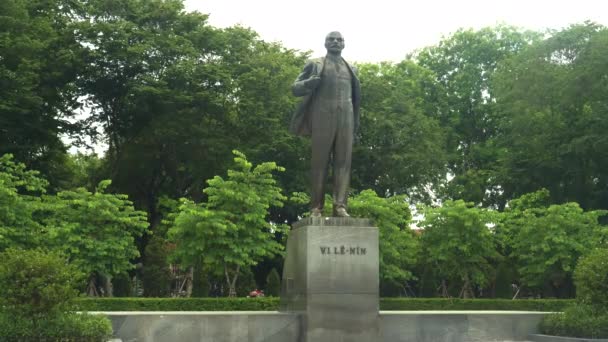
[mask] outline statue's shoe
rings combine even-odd
[[[337,217],[350,217],[350,216],[346,210],[346,209],[342,207],[338,207],[340,208],[334,209],[334,216]]]
[[[322,210],[318,208],[313,208],[311,211],[311,212],[310,216],[313,217],[322,217]]]

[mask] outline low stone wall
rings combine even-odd
[[[538,325],[546,313],[538,312],[492,311],[381,311],[381,330],[384,342],[434,342],[445,341],[455,342],[526,341],[529,335],[538,332]]]
[[[247,341],[254,342],[280,342],[297,341],[299,330],[299,317],[295,314],[272,312],[107,312],[106,314],[111,320],[115,337],[125,342],[188,342],[192,341],[235,342],[242,342]]]
[[[194,342],[202,341],[225,342],[297,342],[300,329],[300,319],[297,314],[278,312],[104,312],[112,321],[115,337],[125,342]],[[380,328],[383,342],[453,342],[526,341],[530,334],[538,333],[538,324],[546,313],[537,312],[487,311],[380,311]]]

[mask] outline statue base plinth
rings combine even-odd
[[[302,316],[302,329],[299,342],[348,342],[379,342],[379,263],[378,230],[366,219],[322,217],[318,218],[308,217],[294,224],[288,238],[285,262],[283,272],[280,307],[282,311],[299,312]]]

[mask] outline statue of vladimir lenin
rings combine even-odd
[[[360,84],[355,71],[342,57],[341,53],[345,46],[343,35],[338,32],[331,32],[325,37],[326,56],[308,61],[292,86],[293,95],[303,98],[291,120],[290,130],[296,135],[311,136],[312,142],[311,175],[312,184],[311,197],[311,217],[321,217],[324,205],[324,186],[331,159],[333,163],[333,215],[339,217],[348,217],[347,200],[350,181],[353,139],[359,123],[360,95]]]

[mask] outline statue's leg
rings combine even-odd
[[[350,182],[352,154],[354,120],[352,111],[352,107],[339,114],[338,121],[339,121],[334,147],[334,181],[333,192],[334,208],[336,209],[341,207],[346,209]]]
[[[335,136],[335,126],[327,116],[317,114],[313,116],[311,143],[312,147],[311,170],[311,209],[318,209],[322,210],[324,205],[324,186],[326,181],[330,156]]]

